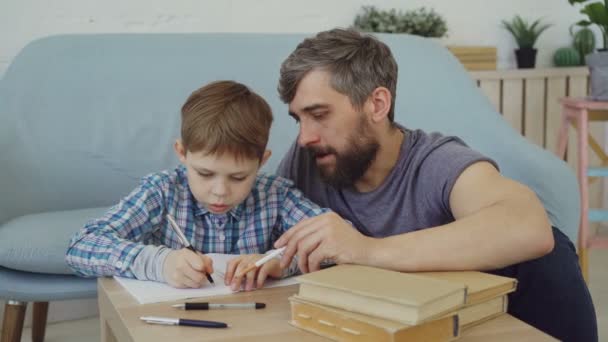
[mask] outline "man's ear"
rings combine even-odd
[[[182,164],[185,164],[186,160],[186,151],[181,140],[182,139],[177,139],[174,144],[174,150],[178,158]]]
[[[272,153],[271,150],[266,149],[264,153],[260,162],[260,163],[259,167],[261,168],[267,161],[270,157]]]
[[[371,118],[374,123],[380,122],[387,117],[391,107],[392,101],[392,96],[390,92],[387,88],[383,87],[377,87],[372,93],[368,99],[371,114]]]

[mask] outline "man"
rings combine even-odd
[[[277,173],[293,180],[312,201],[336,211],[302,221],[287,232],[275,243],[275,247],[288,246],[280,265],[287,266],[295,254],[300,268],[304,273],[318,270],[320,262],[328,259],[338,263],[356,263],[400,271],[457,270],[480,270],[517,278],[518,290],[510,296],[509,313],[562,340],[571,341],[597,341],[597,331],[595,313],[588,290],[582,278],[573,245],[558,229],[552,227],[537,196],[527,187],[501,175],[494,161],[469,148],[458,138],[410,130],[393,121],[397,78],[397,65],[388,47],[377,39],[349,30],[334,29],[303,41],[282,65],[279,86],[280,97],[289,105],[289,113],[300,125],[299,137],[280,165]]]

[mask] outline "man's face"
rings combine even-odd
[[[289,105],[290,115],[299,121],[300,127],[298,141],[299,145],[307,149],[314,155],[317,166],[324,181],[336,187],[345,187],[353,185],[357,180],[363,176],[373,161],[379,148],[379,144],[370,127],[365,111],[357,111],[353,106],[349,98],[333,89],[330,84],[330,73],[320,70],[315,70],[308,73],[300,82],[293,100]]]
[[[211,212],[217,214],[222,214],[227,212],[244,201],[251,191],[254,182],[261,162],[256,159],[249,159],[245,158],[237,159],[228,153],[220,155],[212,155],[201,152],[187,152],[183,154],[178,153],[179,160],[186,166],[188,182],[192,193],[196,200]]]

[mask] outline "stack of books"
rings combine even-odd
[[[413,340],[436,341],[452,341],[459,337],[461,330],[506,312],[506,293],[514,290],[515,283],[513,279],[495,276],[477,272],[404,273],[357,265],[341,265],[304,275],[299,277],[300,287],[298,294],[290,297],[291,311],[291,325],[335,340],[354,341],[409,341]]]
[[[497,60],[497,51],[496,47],[488,46],[448,46],[447,48],[463,65],[468,71],[489,70],[496,70]]]
[[[459,318],[459,325],[462,330],[466,330],[471,327],[479,324],[503,314],[507,311],[508,303],[508,294],[516,290],[517,284],[517,280],[513,278],[499,276],[481,272],[467,271],[465,272],[434,272],[418,273],[416,274],[439,280],[443,280],[455,283],[464,284],[467,290],[465,305],[457,311]]]

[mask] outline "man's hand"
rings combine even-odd
[[[182,248],[184,249],[171,251],[166,258],[163,267],[163,274],[166,282],[170,285],[177,288],[200,288],[207,280],[205,273],[213,274],[213,270],[212,259],[205,255],[200,253],[196,253],[186,248]]]
[[[233,291],[237,291],[241,288],[243,281],[246,281],[245,286],[245,291],[250,291],[257,288],[262,288],[267,277],[280,278],[282,275],[282,269],[280,266],[278,259],[272,259],[265,263],[260,267],[254,269],[241,276],[242,271],[263,257],[265,255],[257,254],[249,254],[247,255],[242,255],[230,260],[227,265],[225,276],[225,285],[230,286]]]
[[[322,260],[330,260],[338,264],[349,263],[366,264],[367,250],[372,239],[363,235],[337,214],[332,212],[303,220],[285,232],[275,243],[275,249],[286,245],[287,247],[281,260],[281,267],[285,269],[290,263],[296,253],[298,257],[298,266],[303,273],[319,270]]]

